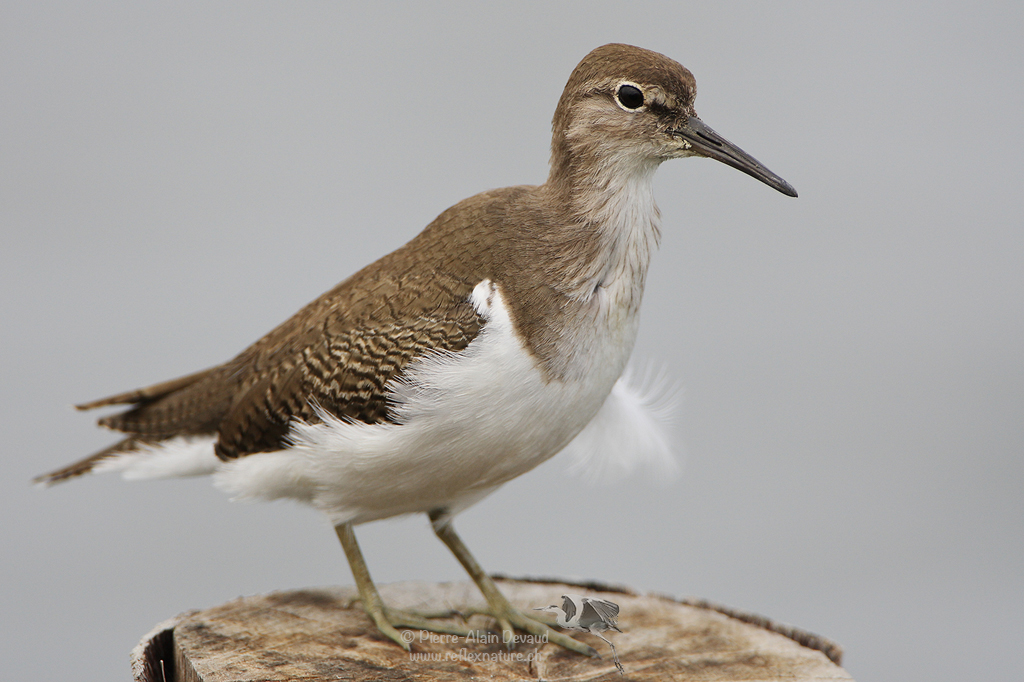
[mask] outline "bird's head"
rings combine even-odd
[[[698,118],[694,108],[696,85],[694,77],[685,67],[659,53],[624,44],[609,44],[593,50],[575,68],[562,94],[553,119],[552,180],[572,181],[572,176],[600,174],[602,169],[613,167],[620,173],[623,165],[651,169],[667,159],[700,156],[715,159],[750,175],[789,196],[798,196],[792,186],[745,152],[719,135]]]

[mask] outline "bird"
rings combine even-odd
[[[706,125],[695,112],[696,81],[688,69],[660,53],[621,43],[594,48],[573,70],[553,112],[549,175],[544,183],[485,191],[451,206],[405,245],[356,272],[225,363],[172,380],[78,405],[80,411],[119,405],[123,410],[100,418],[98,424],[121,434],[121,440],[86,458],[35,479],[48,485],[98,471],[120,471],[128,478],[212,475],[216,486],[240,500],[292,499],[315,507],[331,521],[349,563],[363,610],[381,633],[408,651],[398,627],[467,635],[464,625],[390,607],[382,601],[353,531],[360,524],[406,514],[427,514],[433,530],[477,584],[506,642],[514,642],[516,628],[590,657],[598,652],[512,606],[455,533],[453,518],[503,485],[554,456],[586,428],[642,429],[641,400],[620,381],[633,349],[648,266],[662,234],[652,186],[655,170],[669,158],[704,157],[722,162],[793,198],[794,187]]]
[[[554,605],[534,610],[555,613],[558,627],[589,632],[604,640],[611,649],[615,665],[621,676],[624,672],[613,643],[600,633],[611,630],[622,633],[617,624],[619,606],[611,601],[579,595],[562,595],[563,603],[561,607]]]

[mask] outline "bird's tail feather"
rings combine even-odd
[[[97,465],[106,460],[134,450],[147,443],[136,437],[132,436],[122,440],[87,457],[71,464],[51,472],[33,478],[34,483],[48,486],[78,477],[92,472]]]

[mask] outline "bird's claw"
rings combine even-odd
[[[416,629],[439,633],[468,637],[477,632],[465,625],[445,620],[457,617],[465,621],[461,613],[455,611],[421,612],[399,610],[385,607],[384,611],[387,619],[392,625],[399,628]]]
[[[427,631],[464,637],[479,636],[480,632],[464,625],[450,622],[443,619],[459,618],[464,624],[466,620],[464,614],[454,610],[427,612],[408,611],[384,607],[380,611],[372,610],[366,612],[380,632],[407,651],[411,651],[410,643],[416,639],[408,634],[403,635],[398,629]]]

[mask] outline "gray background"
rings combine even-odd
[[[1020,3],[619,3],[350,7],[337,4],[6,3],[0,9],[0,278],[4,452],[0,645],[5,680],[128,679],[127,652],[153,624],[184,610],[264,591],[352,581],[334,534],[313,511],[288,504],[232,505],[205,480],[128,483],[106,475],[43,491],[29,486],[30,477],[98,449],[112,439],[68,405],[220,363],[362,265],[405,242],[447,206],[480,190],[546,178],[551,111],[572,68],[592,47],[618,40],[662,51],[696,73],[702,119],[794,184],[802,196],[790,200],[732,169],[703,159],[667,163],[656,178],[665,234],[651,272],[636,356],[661,364],[684,389],[676,437],[686,465],[679,481],[659,486],[640,476],[610,488],[578,487],[558,457],[463,514],[458,527],[486,568],[513,574],[582,576],[681,595],[697,595],[765,614],[834,638],[847,648],[847,668],[857,679],[1019,679],[1024,616],[1024,359],[1024,236],[1021,213],[1024,12]],[[377,580],[462,580],[463,574],[420,517],[370,524],[359,533]]]

